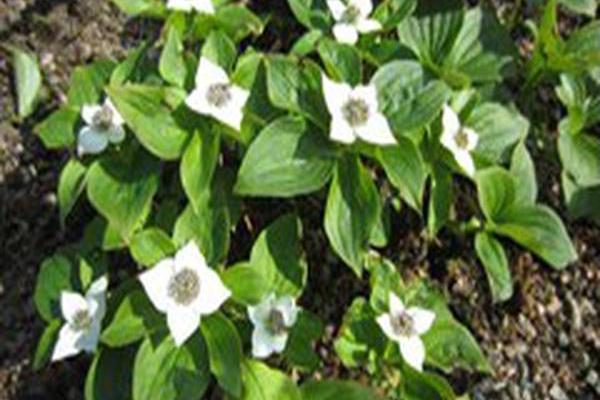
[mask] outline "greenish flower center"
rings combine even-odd
[[[269,332],[275,335],[278,335],[286,332],[287,328],[285,324],[285,320],[284,316],[282,312],[276,309],[272,309],[267,317],[266,326]]]
[[[360,9],[356,6],[350,3],[342,15],[339,22],[351,24],[355,24],[358,20],[361,14]]]
[[[188,268],[185,268],[173,276],[169,281],[167,290],[168,296],[174,300],[179,305],[187,306],[193,302],[198,296],[200,292],[200,281],[196,272]]]
[[[454,140],[458,148],[463,149],[467,149],[469,145],[469,136],[462,129],[455,135]]]
[[[232,97],[231,92],[231,88],[229,84],[217,83],[219,84],[214,84],[209,87],[206,94],[206,99],[208,103],[215,107],[220,108],[224,107],[231,101]]]
[[[75,331],[86,331],[91,327],[92,323],[92,319],[89,314],[88,310],[81,310],[76,312],[73,318],[71,325]]]
[[[342,114],[344,118],[348,123],[352,127],[357,127],[364,126],[368,121],[370,112],[368,104],[364,100],[360,99],[350,99],[342,108]]]
[[[100,110],[95,113],[92,120],[94,126],[103,130],[108,130],[112,126],[113,116],[113,111],[108,105],[103,105]]]
[[[393,331],[397,335],[406,337],[414,335],[416,333],[415,328],[415,323],[413,318],[409,314],[405,312],[401,312],[391,318],[391,323]]]

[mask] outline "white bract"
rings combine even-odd
[[[385,334],[392,340],[399,343],[401,353],[405,361],[416,370],[422,371],[423,364],[425,360],[425,347],[423,342],[420,337],[430,329],[435,319],[435,314],[430,311],[416,307],[406,308],[402,301],[394,294],[390,292],[389,297],[389,313],[380,315],[377,319],[377,322]]]
[[[81,116],[86,124],[79,132],[77,149],[79,155],[100,153],[106,149],[109,143],[117,144],[123,141],[125,137],[124,122],[122,117],[116,109],[111,101],[107,98],[102,105],[83,105],[81,112]]]
[[[339,83],[331,80],[323,73],[323,90],[326,103],[331,116],[330,139],[347,144],[353,143],[358,138],[373,144],[384,145],[392,145],[396,142],[386,118],[379,110],[379,104],[375,84],[361,85],[352,88],[348,83]]]
[[[212,0],[168,0],[167,7],[169,9],[183,11],[187,12],[195,10],[201,13],[210,14],[214,14],[215,10],[213,5]]]
[[[60,301],[61,312],[65,322],[59,332],[57,340],[51,357],[52,361],[60,360],[77,354],[83,351],[90,352],[94,352],[97,346],[101,329],[101,323],[105,313],[105,300],[108,281],[106,277],[102,277],[91,284],[85,296],[75,292],[65,291],[61,292]]]
[[[207,265],[205,260],[195,243],[191,242],[178,251],[174,258],[167,258],[162,260],[149,270],[141,274],[139,278],[146,292],[156,309],[167,315],[167,324],[177,346],[181,346],[199,327],[202,315],[208,315],[216,312],[225,301],[230,297],[231,293],[223,284],[218,274]]]
[[[477,133],[473,130],[467,127],[462,126],[456,112],[448,105],[444,105],[442,117],[442,124],[443,130],[441,138],[441,142],[453,155],[455,159],[460,166],[469,176],[473,176],[475,172],[475,166],[471,152],[476,148],[479,138]]]
[[[186,99],[186,104],[192,109],[198,113],[211,116],[238,131],[240,130],[243,117],[243,109],[249,97],[249,91],[231,83],[226,71],[203,56],[200,60],[195,79],[196,87]]]
[[[346,2],[339,0],[327,0],[327,4],[336,22],[333,28],[333,33],[337,41],[344,43],[354,44],[358,41],[359,33],[368,33],[382,29],[381,23],[376,20],[369,18],[373,8],[371,0],[349,0]]]
[[[255,358],[265,358],[274,353],[281,353],[285,348],[288,338],[290,328],[295,324],[299,310],[291,296],[284,296],[277,299],[274,294],[270,294],[257,305],[248,307],[248,311],[249,317],[254,326],[252,337],[252,353]]]

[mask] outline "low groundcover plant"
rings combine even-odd
[[[599,215],[583,198],[600,188],[598,152],[579,162],[577,154],[593,154],[599,140],[583,131],[599,120],[597,49],[580,48],[542,29],[538,59],[523,67],[507,30],[489,9],[456,1],[396,0],[287,0],[304,33],[290,32],[295,41],[274,54],[261,37],[272,21],[268,15],[257,15],[241,2],[222,0],[113,0],[132,17],[159,20],[162,34],[156,42],[139,44],[120,62],[100,60],[74,70],[67,101],[36,128],[47,148],[68,150],[72,156],[59,176],[58,201],[62,226],[69,225],[69,213],[86,201],[96,213],[87,221],[81,240],[58,250],[41,265],[35,295],[36,307],[47,325],[35,356],[35,368],[86,352],[91,361],[85,384],[85,399],[157,400],[219,398],[256,400],[309,399],[455,399],[458,395],[446,379],[456,369],[489,375],[491,367],[469,330],[453,317],[445,295],[426,279],[403,279],[411,265],[397,265],[391,221],[405,205],[422,218],[425,233],[432,242],[441,231],[469,239],[484,269],[494,303],[511,299],[513,284],[505,246],[511,242],[532,253],[551,268],[562,269],[578,257],[558,213],[539,202],[534,162],[528,150],[530,123],[507,93],[506,83],[524,68],[528,86],[560,76],[559,97],[569,112],[560,129],[560,150],[567,199],[576,216]],[[318,352],[328,320],[304,307],[312,294],[307,273],[316,274],[328,264],[308,265],[306,258],[303,201],[323,206],[323,243],[369,287],[346,308],[333,348],[344,368],[368,375],[372,388],[350,381],[321,379],[322,361]],[[282,212],[255,230],[247,218],[260,198]],[[472,197],[457,211],[454,187],[458,184],[468,187]],[[586,34],[600,42],[597,24]],[[556,1],[544,9],[549,16]],[[589,64],[575,63],[580,56]]]

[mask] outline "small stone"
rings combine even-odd
[[[559,344],[561,348],[565,348],[569,346],[570,344],[570,340],[567,334],[563,331],[562,330],[559,334]]]
[[[558,384],[554,384],[550,390],[549,394],[550,394],[551,398],[555,400],[569,400],[568,396],[566,394],[563,390]]]

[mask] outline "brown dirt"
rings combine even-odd
[[[80,399],[87,362],[84,357],[50,366],[38,373],[31,372],[31,359],[43,326],[35,312],[32,296],[38,266],[42,259],[75,234],[59,231],[55,195],[58,173],[69,154],[46,151],[32,133],[32,126],[64,99],[68,78],[74,66],[99,58],[119,58],[130,43],[144,34],[139,24],[129,22],[104,0],[0,0],[0,41],[30,48],[41,60],[47,91],[43,105],[34,116],[20,124],[16,121],[9,60],[0,49],[0,313],[0,400],[33,399]],[[600,393],[600,228],[583,223],[572,223],[569,227],[581,259],[563,272],[554,271],[514,246],[508,246],[515,283],[515,296],[508,304],[492,305],[483,271],[475,259],[471,239],[445,234],[433,244],[423,239],[421,221],[408,211],[403,211],[395,224],[392,250],[388,255],[400,264],[406,277],[427,276],[434,279],[451,300],[451,306],[457,317],[470,328],[489,357],[495,371],[491,378],[459,373],[450,378],[457,389],[473,391],[475,400],[598,399]],[[305,243],[310,265],[310,294],[302,299],[303,305],[318,313],[329,323],[326,336],[319,348],[325,366],[322,372],[325,376],[348,376],[336,360],[331,344],[345,309],[356,295],[365,294],[368,289],[328,251],[321,224],[323,202],[301,199],[290,203],[252,202],[247,207],[253,211],[249,219],[256,224],[253,234],[276,214],[294,209],[304,217]],[[543,201],[562,211],[558,183],[559,169],[553,154],[553,138],[544,133],[533,138],[547,150],[535,150]],[[539,95],[541,115],[553,115],[547,127],[554,127],[560,114],[550,88],[542,88]],[[274,31],[268,31],[261,43],[274,49],[289,47],[289,38],[282,42]],[[287,13],[276,0],[269,0],[279,13]],[[493,2],[510,10],[511,2]],[[250,243],[251,234],[240,235]]]

